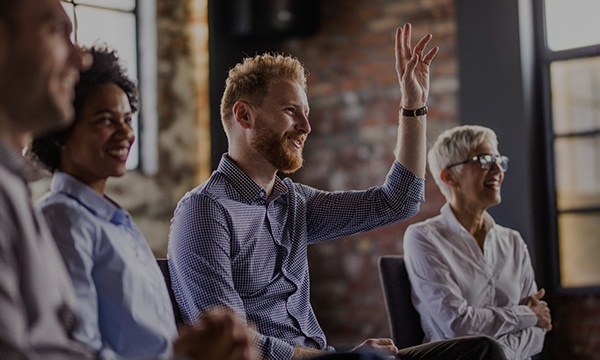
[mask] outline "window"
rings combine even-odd
[[[74,41],[81,45],[90,46],[97,42],[106,43],[117,50],[128,71],[128,75],[139,84],[142,101],[140,110],[133,120],[137,140],[132,148],[127,164],[127,169],[140,169],[149,174],[156,173],[157,165],[155,144],[156,134],[156,111],[154,107],[156,103],[156,39],[154,26],[155,20],[154,14],[155,8],[155,2],[148,0],[139,1],[135,0],[62,0],[62,4],[74,25]]]
[[[600,5],[597,0],[538,0],[536,11],[541,24],[538,48],[543,87],[544,118],[546,133],[548,175],[551,185],[548,194],[550,201],[550,212],[555,262],[555,281],[559,289],[567,291],[585,288],[600,289],[600,263],[596,260],[600,252],[600,23],[597,19]]]

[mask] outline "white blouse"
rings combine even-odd
[[[538,291],[527,247],[520,234],[516,231],[496,224],[490,215],[486,213],[486,221],[492,226],[486,235],[483,253],[473,236],[458,222],[447,202],[442,208],[440,215],[408,227],[404,237],[404,256],[412,287],[412,301],[420,316],[426,342],[471,335],[486,335],[496,338],[503,347],[508,359],[526,359],[542,350],[546,330],[535,326],[538,317],[525,305],[520,305],[522,300]]]

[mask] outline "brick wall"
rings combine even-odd
[[[362,189],[382,183],[392,163],[397,130],[400,93],[394,66],[394,45],[395,29],[407,21],[412,22],[415,42],[429,31],[434,35],[434,43],[441,47],[432,69],[428,124],[428,138],[433,140],[441,130],[457,124],[457,69],[455,51],[455,32],[454,9],[452,0],[417,1],[362,0],[354,1],[321,1],[323,19],[319,34],[309,38],[292,40],[286,43],[286,51],[294,54],[302,60],[309,71],[309,96],[312,132],[308,139],[305,155],[306,165],[295,176],[298,181],[326,190]],[[417,216],[389,227],[311,247],[309,254],[312,278],[312,301],[323,328],[332,344],[344,346],[357,343],[369,337],[389,337],[389,329],[377,269],[377,260],[382,254],[402,254],[402,236],[408,224],[436,215],[444,201],[433,181],[428,177],[426,184],[427,201]]]
[[[413,25],[416,38],[430,32],[441,49],[433,65],[428,118],[428,139],[433,140],[442,130],[456,125],[459,121],[455,10],[453,0],[323,0],[321,31],[313,37],[286,41],[284,50],[299,57],[311,72],[309,79],[309,97],[313,130],[307,143],[305,167],[294,176],[299,181],[323,189],[362,189],[382,183],[392,161],[397,121],[397,109],[400,95],[394,69],[394,29],[409,20]],[[158,38],[159,51],[158,96],[160,172],[151,178],[133,171],[111,183],[111,195],[130,211],[156,253],[164,257],[170,217],[178,199],[196,184],[197,121],[201,84],[194,83],[197,61],[192,58],[190,30],[198,20],[190,0],[158,0],[157,4]],[[444,201],[432,180],[426,179],[426,201],[414,218],[383,229],[311,247],[312,302],[325,332],[333,346],[355,344],[368,337],[390,336],[377,270],[377,258],[384,254],[401,254],[403,232],[409,224],[436,215]],[[544,359],[600,360],[600,295],[553,296],[547,298],[553,312],[554,329],[547,337]],[[47,179],[33,186],[35,198],[47,191]]]
[[[457,125],[460,120],[457,97],[459,88],[456,43],[456,20],[453,0],[356,0],[352,1],[329,0],[321,2],[322,19],[320,32],[312,37],[287,41],[283,50],[299,57],[309,70],[309,98],[313,131],[309,137],[305,153],[306,165],[295,176],[296,180],[323,189],[363,189],[382,182],[393,158],[397,120],[397,108],[400,95],[394,69],[394,29],[407,21],[412,22],[415,38],[430,32],[441,49],[432,66],[428,138],[430,142],[444,129]],[[310,254],[313,306],[331,344],[346,346],[357,343],[368,337],[390,336],[377,270],[377,260],[382,254],[402,254],[402,236],[408,224],[436,215],[444,201],[430,177],[426,181],[426,200],[419,214],[413,218],[389,227],[311,247]],[[554,330],[548,334],[543,359],[600,359],[600,295],[561,296],[555,295],[547,298],[553,312]]]
[[[553,330],[546,336],[545,351],[545,359],[560,360],[564,359],[575,360],[600,360],[600,295],[594,294],[565,296],[557,295],[550,296],[547,300],[552,310],[553,324]]]

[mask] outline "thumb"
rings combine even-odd
[[[546,289],[542,288],[533,296],[538,300],[543,298],[545,294],[545,290]]]

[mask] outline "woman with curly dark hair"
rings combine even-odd
[[[105,45],[97,45],[88,49],[93,58],[93,66],[81,76],[79,82],[75,88],[74,106],[76,115],[75,121],[67,128],[37,139],[32,143],[31,151],[52,173],[63,166],[61,156],[64,152],[67,139],[77,129],[83,130],[79,124],[82,117],[85,117],[84,106],[89,98],[102,97],[99,92],[109,92],[113,91],[125,96],[120,100],[127,100],[122,103],[128,109],[125,120],[127,126],[131,131],[131,116],[138,111],[139,98],[137,85],[127,77],[116,52]],[[128,135],[130,139],[127,151],[121,150],[127,159],[129,148],[136,139],[132,130]],[[110,117],[104,116],[109,112],[97,115],[98,120],[105,120],[105,125],[109,124]],[[124,173],[125,169],[123,166],[120,170]],[[80,156],[80,161],[85,160]]]
[[[96,350],[102,359],[163,359],[178,355],[201,359],[248,359],[252,354],[246,327],[227,312],[214,312],[201,319],[198,326],[184,330],[179,338],[168,293],[162,274],[142,233],[132,222],[129,213],[104,193],[108,177],[120,177],[126,173],[126,162],[135,137],[132,127],[132,117],[138,107],[138,93],[136,84],[128,78],[115,51],[106,46],[96,46],[86,50],[93,56],[93,66],[82,74],[75,92],[75,121],[70,127],[34,140],[30,151],[54,173],[50,191],[36,204],[46,218],[72,279],[79,302],[81,322],[75,333],[76,338]]]

